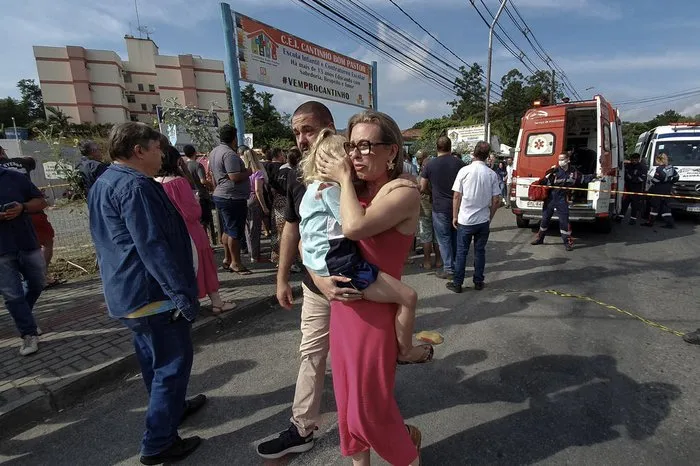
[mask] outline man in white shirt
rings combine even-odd
[[[513,163],[513,159],[509,157],[507,160],[506,170],[507,174],[506,182],[505,195],[506,208],[510,208],[510,189],[513,179],[513,174],[514,170]]]
[[[453,281],[447,283],[447,288],[456,293],[461,293],[465,275],[466,261],[472,239],[474,240],[474,271],[473,280],[475,289],[480,290],[484,289],[485,249],[490,231],[490,222],[501,204],[501,192],[498,175],[484,163],[489,156],[490,146],[487,142],[481,141],[475,147],[472,164],[462,168],[458,173],[453,186],[453,225],[457,232],[457,246]]]

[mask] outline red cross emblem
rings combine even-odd
[[[541,139],[539,139],[534,142],[534,147],[539,150],[543,149],[545,145],[545,141]]]

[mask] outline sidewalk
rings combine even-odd
[[[108,317],[102,293],[101,282],[98,277],[79,281],[75,280],[44,292],[34,309],[34,315],[43,334],[40,338],[39,352],[26,358],[18,354],[20,341],[10,315],[0,301],[0,431],[3,437],[20,426],[44,419],[52,414],[77,402],[86,395],[138,371],[129,331],[118,322]],[[208,298],[202,299],[203,308],[193,327],[194,339],[205,338],[229,322],[233,323],[276,306],[275,291],[276,270],[272,264],[250,265],[255,274],[245,276],[219,271],[222,298],[238,303],[236,309],[217,318],[210,311]],[[292,274],[292,280],[299,280],[302,275]],[[217,251],[217,264],[221,261],[221,253]]]

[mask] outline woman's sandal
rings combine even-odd
[[[224,301],[222,306],[218,307],[212,305],[212,313],[217,316],[222,314],[222,313],[230,311],[236,308],[237,306],[238,305],[234,302],[228,302]]]
[[[421,364],[426,363],[432,361],[434,354],[434,350],[433,345],[427,344],[417,346],[424,349],[423,357],[419,360],[415,361],[409,361],[397,360],[397,365]]]
[[[245,267],[242,267],[238,269],[230,268],[228,269],[233,273],[235,273],[239,275],[251,275],[253,272]]]

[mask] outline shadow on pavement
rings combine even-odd
[[[462,368],[480,358],[473,350],[450,355],[432,364],[423,378],[431,388],[414,386],[412,391],[401,391],[402,412],[407,418],[466,404],[503,402],[512,403],[529,402],[529,406],[522,411],[469,428],[424,448],[421,455],[426,464],[495,464],[512,465],[531,464],[545,459],[569,447],[591,445],[616,439],[622,435],[621,427],[632,440],[641,440],[653,436],[659,425],[670,413],[672,401],[682,394],[678,386],[662,383],[639,383],[617,370],[616,359],[601,355],[591,357],[566,355],[540,356],[478,373],[465,379]],[[439,397],[424,399],[425,393],[440,393]]]

